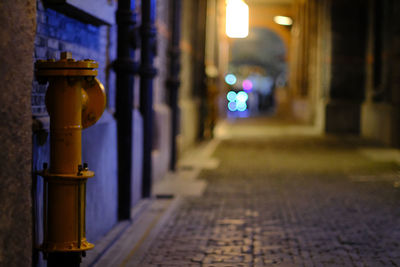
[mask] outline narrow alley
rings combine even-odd
[[[194,266],[204,267],[277,266],[400,266],[400,1],[387,0],[15,0],[0,0],[0,204],[0,267],[171,267]]]
[[[217,129],[220,141],[212,155],[202,161],[215,162],[206,166],[197,178],[208,183],[202,195],[182,197],[177,208],[161,223],[146,246],[131,253],[134,246],[127,248],[126,254],[109,262],[105,259],[95,266],[161,266],[353,266],[398,266],[400,262],[399,244],[400,236],[400,212],[398,205],[400,198],[399,152],[376,145],[353,136],[322,136],[310,127],[290,124],[282,125],[267,119],[251,119],[223,125]],[[181,165],[180,168],[187,169],[194,166]],[[113,257],[114,253],[110,253],[108,257]]]

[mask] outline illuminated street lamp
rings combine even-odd
[[[247,4],[242,0],[227,0],[226,13],[226,33],[228,37],[233,38],[244,38],[248,36],[249,28],[249,8]]]

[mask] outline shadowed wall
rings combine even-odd
[[[0,141],[1,145],[0,154],[0,238],[0,266],[30,266],[32,253],[32,222],[31,209],[32,205],[31,196],[31,153],[32,149],[31,140],[31,87],[33,76],[33,50],[36,22],[36,1],[17,1],[1,1],[0,6],[0,52],[0,79],[2,83],[0,94]]]

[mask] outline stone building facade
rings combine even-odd
[[[397,44],[398,34],[396,30],[398,5],[395,1],[329,1],[299,0],[294,2],[295,8],[294,25],[292,30],[293,54],[294,58],[291,63],[291,78],[294,114],[306,121],[318,124],[322,132],[339,133],[352,133],[376,140],[390,146],[399,147],[398,99],[399,91],[396,79]],[[296,109],[299,105],[304,108]]]
[[[83,132],[83,158],[96,173],[96,177],[88,182],[86,218],[88,241],[97,242],[118,223],[118,177],[116,105],[116,78],[111,63],[116,59],[117,31],[114,14],[117,2],[104,0],[104,8],[111,9],[100,21],[92,16],[73,15],[51,7],[43,0],[18,0],[1,2],[0,31],[0,62],[0,80],[4,83],[0,94],[0,175],[0,266],[43,266],[44,262],[37,248],[43,238],[43,180],[35,174],[49,158],[49,118],[44,104],[46,87],[37,83],[34,77],[34,63],[36,59],[58,58],[60,51],[70,51],[75,59],[89,58],[99,62],[99,80],[105,85],[108,99],[106,110],[98,123]],[[398,147],[400,143],[399,122],[400,92],[397,70],[399,35],[398,16],[400,4],[392,0],[293,0],[293,11],[284,10],[293,16],[294,24],[290,31],[273,25],[289,47],[290,78],[289,89],[291,112],[303,121],[319,126],[323,133],[351,133],[374,139],[390,146]],[[229,59],[229,41],[223,37],[225,0],[181,0],[180,76],[179,105],[178,152],[182,153],[206,136],[211,136],[216,114],[215,104],[209,101],[223,86],[223,79]],[[154,81],[154,128],[152,147],[153,181],[158,182],[168,172],[171,155],[171,124],[172,112],[169,106],[169,93],[166,89],[170,56],[171,24],[171,3],[176,0],[156,0],[157,55],[155,63],[158,73]],[[139,78],[136,74],[133,115],[131,195],[130,206],[134,207],[141,200],[143,133],[143,120],[139,110]],[[260,27],[272,27],[259,16],[255,22]],[[136,6],[140,26],[140,1],[134,1]],[[136,52],[136,61],[141,60]]]

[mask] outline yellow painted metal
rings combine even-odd
[[[89,127],[95,123],[101,116],[104,110],[106,105],[106,101],[105,90],[101,82],[96,78],[92,79],[88,78],[90,79],[86,79],[84,87],[85,88],[82,92],[83,99],[82,122],[83,128]]]
[[[106,101],[104,88],[100,82],[95,78],[97,71],[98,64],[91,60],[77,61],[73,60],[70,53],[63,52],[59,61],[50,60],[36,62],[36,75],[39,81],[49,83],[46,95],[46,105],[50,118],[50,167],[39,174],[45,178],[44,203],[44,239],[42,247],[44,252],[69,252],[89,250],[95,246],[86,240],[85,231],[86,183],[88,178],[93,177],[94,173],[88,170],[87,166],[82,164],[81,151],[82,147],[81,136],[82,129],[91,126],[99,119],[105,108]]]

